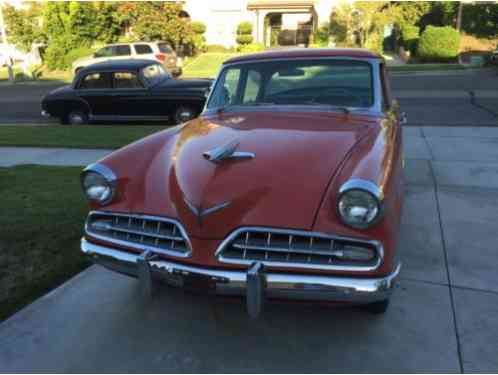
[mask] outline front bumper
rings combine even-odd
[[[362,304],[385,300],[390,296],[401,268],[401,264],[397,264],[392,273],[386,277],[378,278],[364,278],[312,275],[306,275],[291,273],[262,273],[261,277],[264,281],[263,286],[265,296],[278,299],[332,301]],[[133,254],[92,243],[82,238],[81,243],[81,251],[90,257],[94,262],[112,270],[132,276],[137,277],[147,284],[151,280],[142,280],[144,276],[143,267],[144,262],[147,268],[146,277],[153,279],[162,279],[169,284],[181,287],[182,276],[200,276],[211,281],[217,294],[247,296],[252,287],[249,283],[249,271],[221,270],[187,265],[147,256]]]

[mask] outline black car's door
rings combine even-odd
[[[133,71],[117,71],[112,73],[113,90],[112,91],[112,102],[113,112],[117,119],[130,120],[138,120],[152,116],[150,105],[149,91],[139,78],[137,73]]]
[[[111,73],[105,72],[93,72],[82,77],[76,86],[76,95],[88,104],[90,111],[90,116],[93,117],[108,116],[112,114],[112,105],[111,100],[112,86]]]

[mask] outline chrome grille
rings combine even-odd
[[[230,235],[221,245],[216,254],[221,262],[236,264],[250,264],[258,260],[270,266],[357,271],[370,271],[376,269],[381,263],[383,255],[382,247],[379,242],[335,236],[330,236],[319,233],[301,231],[261,228],[241,228]]]
[[[190,256],[191,250],[187,236],[183,228],[178,222],[166,218],[140,215],[122,214],[102,212],[91,212],[88,217],[85,227],[85,231],[89,236],[120,245],[141,250],[151,250],[158,253],[180,257],[186,257]]]

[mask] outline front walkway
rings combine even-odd
[[[404,263],[399,286],[393,295],[391,308],[385,316],[375,316],[350,308],[335,309],[301,304],[271,304],[260,321],[251,323],[246,316],[243,304],[188,294],[165,287],[153,301],[140,300],[136,281],[94,266],[0,325],[0,371],[9,372],[312,372],[498,372],[498,253],[496,242],[498,215],[498,128],[409,127],[405,129],[405,145],[407,188],[400,243],[401,258]],[[88,152],[71,150],[72,156]],[[40,162],[48,163],[50,159],[35,157]],[[59,151],[59,157],[64,160],[66,151]],[[37,161],[25,157],[18,160]]]

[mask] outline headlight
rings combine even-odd
[[[82,188],[88,200],[99,204],[100,205],[105,205],[111,202],[115,195],[116,181],[116,176],[109,168],[101,164],[93,164],[84,169],[81,176],[81,180]]]
[[[378,187],[374,184],[365,180],[353,179],[345,183],[339,190],[339,197],[337,205],[337,209],[340,216],[344,223],[352,227],[364,229],[374,224],[380,219],[382,212],[382,195]]]

